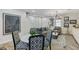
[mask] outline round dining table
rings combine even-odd
[[[29,43],[29,37],[32,35],[29,34],[27,34],[21,37],[21,41],[28,43]]]

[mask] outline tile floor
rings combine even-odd
[[[52,39],[51,50],[78,50],[79,48],[79,46],[76,42],[72,36],[73,35],[59,35],[58,39]]]

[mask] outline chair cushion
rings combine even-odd
[[[28,43],[20,41],[16,46],[16,49],[19,50],[27,50],[29,48]]]

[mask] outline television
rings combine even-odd
[[[21,17],[18,15],[11,14],[3,13],[3,34],[7,34],[11,33],[15,31],[20,32],[21,30],[20,31],[21,26],[20,25],[20,21]]]

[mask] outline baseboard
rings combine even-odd
[[[60,33],[63,35],[70,35],[72,34],[66,33]]]

